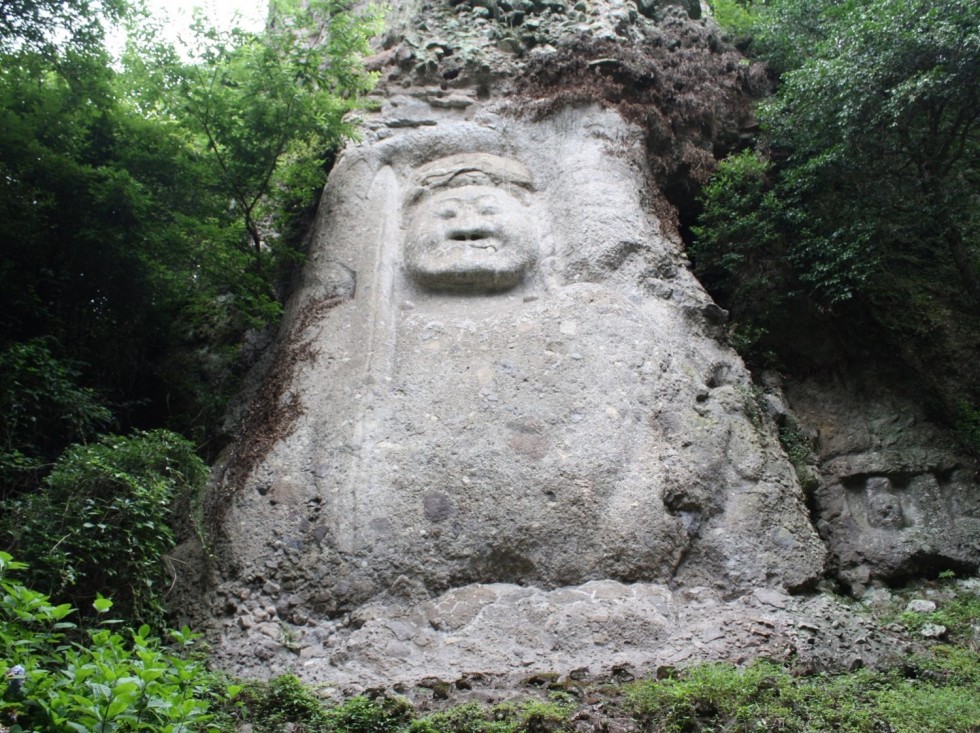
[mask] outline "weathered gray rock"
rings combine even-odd
[[[553,647],[536,625],[517,635],[541,600],[565,611],[548,639],[586,634],[579,611],[614,619],[570,646],[560,665],[581,668],[594,648],[668,627],[677,634],[675,600],[664,584],[736,597],[763,588],[771,598],[814,583],[823,570],[825,551],[809,521],[799,485],[769,422],[759,420],[748,373],[735,354],[716,340],[727,314],[713,304],[691,275],[678,241],[649,211],[660,195],[648,180],[643,133],[613,111],[578,104],[540,121],[523,118],[490,94],[490,80],[519,72],[524,56],[556,53],[554,44],[587,37],[628,44],[660,33],[631,3],[614,0],[574,11],[558,0],[520,4],[466,3],[432,8],[425,24],[415,22],[418,3],[402,3],[391,16],[392,29],[373,65],[384,73],[381,110],[364,120],[364,139],[340,157],[323,198],[303,281],[288,307],[278,350],[210,500],[218,525],[215,576],[204,597],[223,634],[216,647],[243,669],[300,648],[304,677],[328,679],[346,659],[363,669],[350,679],[382,676],[387,659],[416,659],[420,677],[467,665],[508,671],[512,659],[496,650],[498,638],[524,639],[519,665],[544,664]],[[716,627],[698,634],[724,646]],[[607,591],[616,597],[614,614],[600,596]]]
[[[300,627],[289,625],[275,650],[261,628],[229,628],[219,659],[223,665],[253,676],[266,677],[289,672],[341,691],[380,686],[408,691],[414,686],[431,689],[437,684],[471,688],[490,678],[511,686],[536,675],[581,679],[604,676],[651,676],[661,669],[705,661],[743,662],[761,655],[815,672],[890,663],[904,652],[904,642],[829,597],[796,597],[765,589],[727,601],[706,587],[673,591],[662,585],[639,583],[626,584],[605,580],[550,591],[510,584],[473,585],[456,588],[431,600],[414,604],[377,602],[366,605],[342,623]],[[258,659],[253,650],[257,641],[264,645]]]
[[[592,108],[568,110],[543,123],[502,116],[483,106],[429,108],[412,115],[436,123],[423,128],[404,125],[413,104],[393,104],[372,121],[364,142],[347,150],[330,177],[302,286],[289,306],[282,345],[292,367],[275,373],[288,418],[274,441],[258,442],[248,431],[231,465],[219,490],[225,496],[219,589],[223,595],[267,594],[266,616],[315,624],[382,599],[413,601],[476,583],[519,583],[533,594],[604,579],[616,586],[637,581],[709,586],[734,596],[759,587],[783,590],[811,585],[823,570],[824,550],[809,521],[799,485],[769,424],[758,421],[748,374],[736,355],[713,338],[710,301],[686,268],[682,253],[640,203],[645,182],[639,166],[639,134],[613,112]],[[481,601],[470,593],[428,628],[468,623]],[[270,639],[267,622],[254,613],[229,627]],[[627,603],[638,625],[658,623],[648,600]],[[251,426],[265,441],[269,426]]]
[[[701,17],[702,11],[700,0],[637,0],[636,6],[640,13],[645,16],[654,19],[660,18],[668,7],[677,7],[682,9],[690,18],[697,19]]]
[[[811,584],[822,572],[824,551],[808,520],[799,485],[770,427],[756,422],[749,377],[736,355],[713,339],[707,297],[685,267],[683,255],[641,205],[638,133],[614,113],[593,108],[569,110],[546,122],[527,122],[480,109],[477,120],[460,119],[470,109],[429,107],[427,129],[404,126],[407,105],[394,105],[377,120],[364,142],[345,151],[325,193],[304,281],[288,310],[283,349],[304,345],[303,357],[282,374],[281,407],[295,418],[254,462],[234,458],[220,490],[226,501],[217,597],[259,597],[256,609],[228,617],[222,650],[245,669],[249,660],[269,669],[269,640],[287,646],[277,622],[318,630],[347,609],[361,630],[304,652],[304,676],[319,680],[344,659],[377,675],[437,643],[442,652],[430,662],[468,650],[455,665],[581,668],[585,648],[629,649],[623,638],[654,638],[676,625],[674,601],[665,587],[622,585],[639,581],[708,586],[733,596],[761,587],[778,592]],[[406,620],[377,604],[419,602],[436,593],[446,594]],[[495,648],[495,634],[510,635],[522,659]],[[605,592],[624,597],[621,611],[595,605]],[[537,614],[534,598],[545,598],[561,612]],[[554,656],[570,636],[580,640],[563,656]],[[411,668],[433,675],[424,654]],[[491,583],[517,583],[503,594]],[[246,437],[239,456],[254,456]]]
[[[922,613],[931,613],[935,611],[937,607],[936,602],[925,599],[912,599],[907,605],[905,610],[909,612]]]
[[[957,453],[948,437],[931,424],[917,404],[881,386],[810,381],[791,384],[786,392],[793,411],[813,436],[820,479],[814,494],[818,528],[829,544],[834,571],[858,594],[874,581],[896,581],[949,569],[962,573],[974,572],[980,562],[980,493],[977,489],[975,462]]]

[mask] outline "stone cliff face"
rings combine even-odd
[[[212,496],[217,536],[212,573],[193,592],[215,635],[219,659],[240,671],[269,674],[293,668],[308,679],[358,686],[452,675],[635,665],[792,652],[828,665],[859,653],[871,660],[888,646],[877,641],[852,650],[845,635],[861,636],[861,623],[825,598],[786,595],[814,588],[832,560],[836,572],[855,589],[927,563],[976,567],[976,492],[965,461],[934,445],[918,459],[909,453],[922,434],[911,430],[879,450],[877,426],[856,438],[857,426],[889,403],[869,401],[869,412],[835,417],[829,391],[813,383],[772,384],[765,399],[740,360],[720,339],[724,315],[690,273],[669,201],[685,196],[685,182],[706,175],[712,157],[751,127],[748,98],[759,89],[760,72],[742,63],[697,12],[674,4],[514,2],[404,4],[395,11],[374,63],[382,75],[379,111],[365,117],[363,140],[342,152],[324,193],[303,278],[290,303],[275,357]],[[776,435],[789,405],[820,432],[816,491],[807,497]]]
[[[895,388],[875,383],[873,374],[861,380],[817,379],[791,381],[786,392],[799,421],[813,436],[816,482],[812,502],[815,523],[831,551],[830,571],[853,593],[860,596],[872,583],[901,582],[920,576],[931,577],[946,569],[961,575],[976,572],[980,542],[980,495],[976,463],[957,453],[951,438],[929,422],[921,406]]]

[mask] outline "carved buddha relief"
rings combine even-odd
[[[752,425],[744,410],[747,375],[723,346],[706,336],[697,319],[707,299],[643,205],[644,178],[621,149],[609,155],[609,131],[622,124],[600,109],[592,120],[555,120],[553,130],[528,122],[494,118],[485,124],[411,131],[350,150],[332,171],[302,288],[290,306],[298,334],[315,348],[289,384],[305,408],[295,430],[272,447],[228,523],[238,555],[264,568],[283,542],[303,559],[276,570],[277,583],[316,589],[314,605],[325,610],[361,603],[384,593],[431,593],[471,583],[518,583],[550,588],[597,579],[705,583],[717,577],[732,587],[749,587],[775,576],[792,586],[806,582],[823,555],[787,466]],[[331,308],[304,318],[327,294]]]

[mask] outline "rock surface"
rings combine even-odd
[[[726,316],[692,276],[662,190],[679,169],[692,173],[711,154],[712,136],[737,136],[745,121],[718,100],[711,117],[657,118],[647,96],[646,128],[614,108],[640,76],[657,88],[661,69],[707,58],[728,76],[725,95],[753,78],[707,23],[693,23],[677,3],[607,2],[402,3],[373,63],[382,74],[379,110],[365,117],[363,139],[341,154],[322,198],[306,267],[237,443],[214,481],[208,507],[215,531],[210,562],[188,545],[181,559],[207,571],[182,578],[187,610],[210,631],[218,664],[247,675],[267,676],[287,671],[344,689],[545,673],[607,674],[711,659],[794,658],[817,669],[874,664],[896,648],[846,608],[825,597],[787,595],[812,589],[825,572],[828,548],[838,576],[856,590],[902,573],[926,555],[976,567],[976,511],[965,470],[947,451],[915,452],[920,436],[882,448],[859,426],[870,412],[841,417],[818,388],[759,388],[722,337]],[[815,493],[807,497],[777,434],[795,412],[819,440]],[[542,70],[578,53],[578,87],[561,91],[542,108],[520,91],[522,76],[548,77]],[[673,106],[687,110],[683,78],[675,77]],[[641,47],[661,55],[645,67],[636,59]]]
[[[735,593],[762,585],[796,588],[812,583],[822,572],[824,550],[809,522],[798,482],[772,431],[753,419],[755,405],[749,376],[736,355],[713,338],[708,299],[684,266],[683,255],[640,206],[641,173],[631,162],[629,140],[638,134],[613,113],[592,108],[567,111],[544,123],[515,120],[484,111],[478,121],[455,120],[455,110],[428,108],[438,124],[349,148],[331,176],[303,285],[290,307],[288,343],[313,345],[284,385],[296,421],[246,474],[225,483],[232,496],[225,523],[234,576],[253,587],[272,581],[290,591],[312,589],[309,604],[320,613],[335,613],[389,592],[404,577],[417,592],[436,592],[477,581],[528,583],[550,588],[604,578],[712,585]],[[509,194],[500,176],[521,177],[522,202]],[[324,298],[337,304],[314,318],[306,313]],[[436,187],[421,201],[436,204],[419,212],[419,187]],[[417,245],[420,225],[432,239]],[[474,201],[492,212],[474,211]]]
[[[744,662],[759,656],[792,663],[799,670],[817,671],[880,664],[903,654],[905,643],[827,596],[797,598],[776,590],[760,589],[728,601],[704,587],[673,591],[663,585],[602,580],[551,591],[510,584],[475,584],[458,588],[419,604],[370,603],[335,621],[297,625],[286,621],[266,622],[261,597],[240,604],[238,618],[227,620],[220,663],[252,676],[265,677],[290,672],[343,693],[377,687],[406,689],[432,679],[460,687],[497,682],[514,684],[540,673],[582,679],[604,676],[653,676],[658,669],[705,661]]]
[[[908,398],[880,387],[814,380],[795,383],[786,392],[801,425],[814,437],[817,484],[813,498],[817,527],[831,550],[832,571],[853,591],[860,595],[872,582],[897,582],[950,569],[960,574],[975,573],[980,556],[980,503],[975,462],[956,452],[954,442],[930,423],[920,406]]]

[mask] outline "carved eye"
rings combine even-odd
[[[496,215],[500,213],[500,209],[496,206],[490,205],[485,205],[480,208],[479,213],[485,216],[491,216]]]
[[[443,208],[436,211],[436,216],[441,219],[451,219],[457,217],[457,210],[454,208],[450,208],[446,207],[448,208]]]

